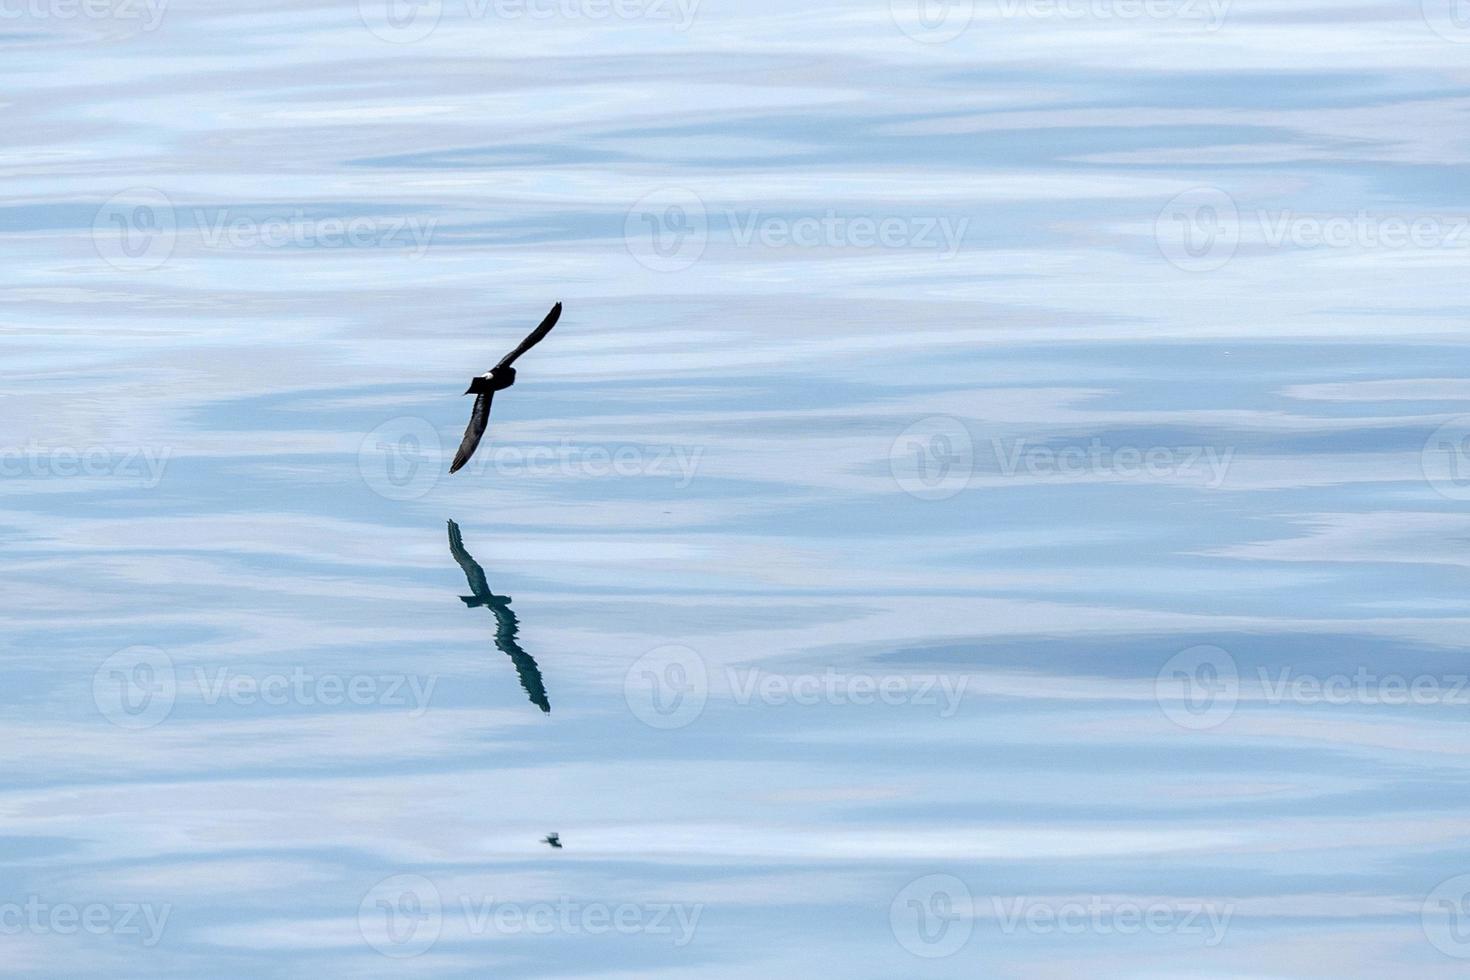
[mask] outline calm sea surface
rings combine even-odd
[[[1470,309],[1470,15],[1447,0],[1015,0],[774,3],[766,0],[21,1],[0,5],[0,596],[0,972],[7,976],[269,977],[1450,978],[1470,970],[1470,373],[1465,342]],[[446,475],[472,400],[459,396],[559,300],[567,313],[496,402],[489,435],[469,469]]]

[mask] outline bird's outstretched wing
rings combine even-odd
[[[512,351],[503,358],[497,366],[497,370],[508,368],[521,356],[546,337],[558,321],[562,311],[562,302],[557,302],[539,325]]]
[[[510,606],[510,597],[499,596],[488,604],[496,620],[496,646],[512,660],[522,686],[531,702],[548,714],[551,710],[543,678],[537,661],[523,650],[518,641],[518,619]]]
[[[512,660],[522,687],[531,702],[549,715],[551,709],[543,678],[538,665],[534,658],[523,652],[517,645],[511,649],[503,649]]]
[[[471,591],[476,597],[484,597],[490,594],[488,585],[483,568],[468,552],[464,546],[460,529],[455,521],[449,520],[448,525],[449,541],[452,555],[465,574]]]
[[[453,474],[463,467],[474,453],[487,427],[493,399],[493,392],[486,392],[476,396],[472,415],[457,453],[449,472]]]

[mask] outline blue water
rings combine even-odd
[[[1470,20],[1448,1],[1224,0],[853,0],[427,0],[415,3],[35,2],[0,10],[0,296],[5,378],[1,391],[0,973],[11,976],[1460,978],[1470,967],[1470,629],[1470,372],[1466,372]],[[446,475],[470,406],[459,394],[560,299],[567,311],[548,341],[524,357],[471,467]]]

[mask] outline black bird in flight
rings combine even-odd
[[[542,838],[542,842],[547,844],[556,849],[561,849],[563,846],[560,840],[558,832],[551,832],[547,837]]]
[[[494,393],[512,386],[517,378],[512,364],[521,356],[546,337],[557,322],[562,312],[562,304],[558,301],[539,325],[513,350],[488,372],[473,379],[465,394],[476,394],[472,416],[449,472],[453,474],[462,468],[474,453],[487,427]]]
[[[493,594],[488,585],[483,568],[465,549],[459,526],[452,520],[447,522],[451,554],[465,573],[472,595],[460,597],[467,607],[488,607],[496,618],[495,642],[498,649],[510,657],[516,669],[522,686],[531,701],[547,714],[551,709],[538,663],[517,643],[518,619],[509,606],[512,597]]]

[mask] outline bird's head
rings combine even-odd
[[[491,393],[505,389],[514,384],[516,377],[515,368],[494,368],[488,374],[474,378],[464,394],[478,394]]]
[[[514,384],[516,377],[515,369],[510,367],[502,368],[497,367],[491,370],[485,378],[480,381],[482,387],[476,390],[492,392],[500,391],[508,388]]]

